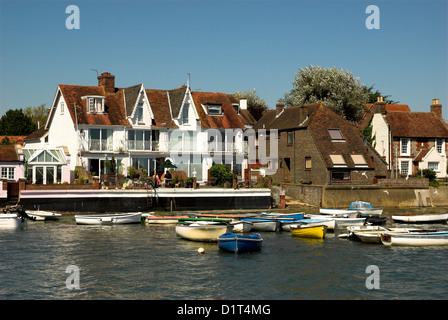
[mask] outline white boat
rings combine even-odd
[[[28,219],[21,217],[16,213],[1,213],[0,216],[0,228],[3,229],[11,229],[22,228],[27,227],[27,223]]]
[[[326,223],[328,230],[333,230],[339,228],[344,228],[347,226],[359,225],[363,225],[365,222],[366,218],[357,218],[341,217],[326,215],[306,215],[307,218],[316,219],[326,219],[330,222]]]
[[[34,217],[36,221],[41,221],[58,220],[61,216],[61,214],[56,213],[47,211],[33,210],[27,210],[26,212],[30,217]]]
[[[342,209],[321,208],[320,208],[319,212],[321,215],[325,215],[337,217],[346,217],[355,218],[359,216],[359,212],[358,211]]]
[[[393,215],[392,218],[394,222],[407,223],[447,223],[448,219],[448,213],[444,213],[446,214],[417,214],[397,215]]]
[[[90,225],[106,225],[121,224],[125,224],[140,223],[141,217],[141,212],[136,213],[129,213],[107,214],[83,215],[75,215],[75,219],[77,224]]]
[[[448,231],[441,231],[439,232],[417,233],[381,233],[381,242],[386,246],[428,246],[441,245],[448,246]]]
[[[249,232],[251,231],[253,227],[253,223],[248,221],[233,221],[228,224],[234,227],[233,228],[232,232],[237,233],[242,233]]]
[[[266,218],[268,219],[256,218],[244,218],[240,220],[243,221],[248,221],[252,223],[252,230],[255,231],[259,231],[276,232],[280,230],[281,228],[281,222],[277,219],[272,219]],[[292,222],[295,219],[291,219]]]
[[[376,208],[372,206],[369,202],[359,201],[354,201],[348,209],[350,211],[354,211],[358,212],[363,216],[374,217],[380,217],[383,211],[383,208]]]
[[[150,224],[174,224],[178,223],[179,219],[182,218],[188,218],[188,216],[187,215],[173,216],[157,216],[149,214],[147,214],[145,219],[145,223]]]
[[[269,213],[262,213],[261,216],[262,217],[277,218],[282,219],[289,218],[299,220],[303,219],[304,215],[304,213],[303,212],[291,213],[278,213],[273,212]]]
[[[299,221],[293,222],[283,222],[281,226],[283,232],[284,231],[290,231],[291,228],[296,228],[298,225],[315,226],[323,225],[327,227],[327,230],[332,229],[334,229],[335,220],[333,219],[304,219]]]
[[[217,242],[219,236],[227,232],[230,228],[225,224],[211,224],[195,223],[190,224],[177,224],[175,229],[177,236],[189,240],[196,241]]]

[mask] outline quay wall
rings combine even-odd
[[[290,196],[300,201],[316,207],[337,208],[348,208],[352,202],[361,200],[369,202],[378,207],[415,207],[438,206],[448,206],[448,188],[445,187],[437,188],[425,186],[398,186],[390,184],[386,186],[373,185],[367,186],[316,186],[285,184],[280,184],[279,188],[284,191],[285,195]]]

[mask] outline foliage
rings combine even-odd
[[[109,162],[109,160],[105,161],[105,166],[109,169],[110,173],[115,174],[117,173],[117,164],[113,155],[112,158]]]
[[[13,145],[14,143],[14,141],[12,141],[6,136],[0,141],[0,145]]]
[[[236,177],[236,175],[230,172],[230,170],[228,166],[224,164],[217,164],[213,166],[209,169],[210,175],[212,177],[218,178],[216,182],[218,186],[223,186],[225,182],[230,182],[231,184]]]
[[[383,101],[387,103],[385,104],[398,104],[399,102],[400,101],[395,101],[391,99],[390,100],[391,95],[384,95],[380,92],[377,89],[374,93],[373,90],[374,85],[370,86],[371,87],[364,86],[364,91],[368,94],[368,98],[366,102],[367,103],[374,103],[378,101],[378,97],[383,97]]]
[[[257,121],[261,118],[268,108],[268,106],[266,102],[256,93],[256,88],[251,91],[247,90],[243,91],[236,91],[234,94],[235,97],[239,99],[243,99],[243,98],[247,99],[247,108],[248,110]]]
[[[12,110],[12,109],[6,112],[0,119],[0,135],[20,136],[24,136],[28,135],[37,129],[37,124],[33,123],[31,118],[24,114],[21,109]]]
[[[278,100],[288,106],[294,106],[320,102],[349,121],[359,121],[362,117],[365,109],[364,104],[368,100],[368,95],[363,84],[353,74],[346,70],[335,68],[325,68],[318,66],[311,66],[304,68],[300,68],[293,81],[293,87],[290,92],[286,93],[284,98]]]
[[[422,175],[426,178],[428,178],[430,182],[434,181],[436,179],[437,173],[432,169],[419,169],[418,171],[418,175]]]
[[[370,121],[370,123],[365,128],[360,130],[362,136],[374,147],[376,146],[376,135],[372,135],[373,126]]]
[[[49,109],[45,108],[46,104],[42,104],[36,107],[26,107],[23,111],[24,114],[31,118],[33,123],[40,126],[44,125],[46,122],[48,114],[48,110]]]

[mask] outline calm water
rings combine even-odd
[[[0,230],[0,300],[29,299],[84,299],[88,300],[107,299],[266,299],[270,300],[317,299],[448,299],[448,247],[414,248],[410,247],[388,248],[381,245],[370,245],[339,238],[330,232],[324,240],[307,240],[294,238],[288,233],[261,233],[264,239],[262,252],[236,255],[219,251],[217,244],[193,242],[177,238],[174,226],[123,225],[119,226],[88,226],[76,225],[73,216],[64,216],[61,220],[54,222],[28,222],[28,228],[21,230]],[[74,265],[80,268],[80,289],[69,290],[66,286],[66,267]],[[380,289],[366,289],[366,268],[370,265],[376,265],[380,271]],[[431,225],[435,228],[448,230],[447,225]],[[205,248],[205,254],[197,254],[198,247]]]

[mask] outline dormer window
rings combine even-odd
[[[103,96],[86,96],[82,97],[82,99],[86,99],[86,105],[88,114],[89,113],[103,113],[105,112],[104,103],[105,97]]]
[[[233,106],[237,114],[239,115],[239,105],[237,104],[233,104]]]
[[[208,114],[211,115],[221,115],[222,113],[222,105],[220,104],[209,104],[207,105],[208,109]]]
[[[137,121],[140,123],[144,122],[143,121],[143,103],[139,102],[141,103],[138,103],[137,108]]]

